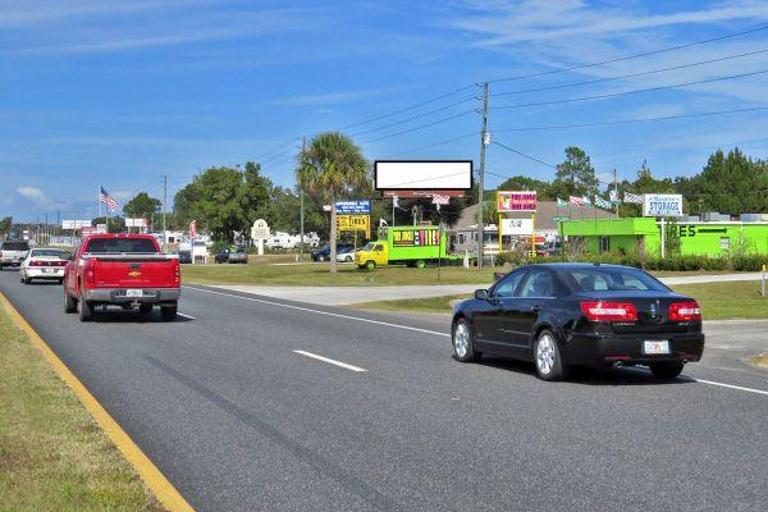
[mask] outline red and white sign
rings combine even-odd
[[[438,205],[438,206],[442,205],[443,206],[448,205],[450,201],[450,197],[445,195],[434,194],[432,197],[432,204]]]
[[[190,239],[195,239],[197,236],[196,220],[192,220],[194,221],[191,221],[189,227]]]
[[[499,191],[497,194],[497,210],[499,213],[514,212],[535,212],[537,208],[537,195],[536,191]]]

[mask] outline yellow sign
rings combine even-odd
[[[337,215],[336,220],[338,232],[351,231],[363,231],[366,233],[366,237],[370,239],[371,235],[370,226],[370,215]]]

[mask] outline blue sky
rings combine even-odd
[[[169,197],[193,175],[210,165],[236,165],[287,143],[264,158],[264,172],[277,184],[293,185],[292,139],[324,130],[347,127],[480,81],[570,67],[768,25],[768,3],[761,1],[686,2],[458,0],[426,2],[400,1],[92,0],[2,0],[0,9],[0,214],[28,220],[60,210],[63,218],[87,218],[97,213],[96,192],[101,184],[122,202],[143,189],[160,198],[163,175],[169,175]],[[588,101],[506,109],[494,107],[619,92],[768,69],[768,52],[674,71],[580,86],[491,97],[490,127],[494,140],[553,164],[562,160],[564,146],[577,145],[586,149],[603,179],[616,167],[620,177],[631,177],[645,158],[659,176],[689,175],[700,170],[712,150],[738,145],[755,157],[766,157],[765,112],[591,128],[503,132],[507,129],[709,112],[765,105],[766,74],[681,88]],[[473,112],[480,89],[473,87],[406,113],[346,129],[371,158],[478,158],[480,117]],[[541,88],[657,69],[768,49],[768,30],[676,51],[572,72],[491,84],[491,94]],[[498,175],[522,174],[551,180],[554,170],[493,145],[488,152],[488,169]],[[462,100],[466,101],[441,112],[387,128],[383,127]],[[455,115],[455,119],[404,134],[397,133]],[[457,140],[422,151],[410,151],[450,139]],[[503,178],[488,176],[490,187]]]

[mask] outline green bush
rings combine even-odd
[[[674,254],[665,258],[655,257],[644,257],[639,254],[624,254],[616,253],[594,254],[586,253],[576,257],[571,257],[566,261],[625,265],[652,271],[760,271],[763,264],[768,263],[768,256],[756,254],[729,254],[718,257],[711,257],[700,255],[686,255]],[[563,257],[549,256],[551,257],[539,257],[536,261],[541,263],[563,261]],[[511,258],[504,261],[512,263]],[[526,262],[522,261],[515,264],[522,264]]]

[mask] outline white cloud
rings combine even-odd
[[[16,189],[16,192],[20,195],[34,202],[42,204],[46,204],[50,202],[50,201],[42,190],[38,188],[30,186],[21,186]]]
[[[288,97],[273,101],[272,104],[286,106],[297,106],[320,105],[335,104],[348,102],[374,96],[378,96],[410,89],[410,86],[396,86],[398,87],[379,88],[352,90],[332,93],[312,95],[305,95]]]

